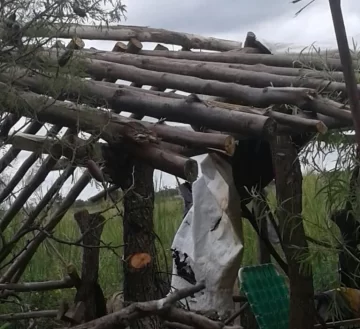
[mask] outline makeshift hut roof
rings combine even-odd
[[[0,126],[0,135],[5,143],[12,145],[0,159],[0,173],[10,166],[22,150],[32,151],[0,193],[0,202],[6,200],[43,152],[47,156],[0,220],[0,231],[4,231],[34,192],[44,182],[51,171],[62,170],[59,177],[24,221],[23,227],[35,220],[78,166],[86,168],[89,158],[100,164],[109,144],[120,143],[128,154],[158,169],[193,182],[198,174],[197,162],[189,157],[215,150],[231,156],[234,152],[236,139],[245,138],[268,139],[278,133],[294,134],[306,132],[324,134],[329,129],[352,128],[351,112],[345,104],[327,98],[336,92],[338,99],[346,99],[346,91],[339,59],[322,57],[315,55],[275,55],[249,31],[244,46],[238,42],[143,27],[120,26],[102,30],[89,26],[71,27],[67,29],[38,31],[37,36],[53,36],[73,39],[66,48],[59,41],[52,47],[45,47],[35,52],[35,62],[32,72],[21,66],[0,72],[0,89],[3,111],[9,114]],[[53,229],[91,179],[86,170],[75,183],[59,208],[47,223],[47,229]],[[45,61],[52,63],[54,67],[64,67],[75,64],[72,69],[80,68],[78,81],[64,74],[55,79],[60,85],[60,89],[53,88],[54,74],[49,79],[38,66]],[[86,48],[82,39],[117,40],[112,52]],[[153,42],[180,45],[182,51],[171,51],[160,44],[153,50],[142,50],[142,42]],[[12,127],[24,116],[28,119],[26,126],[15,134],[8,134]],[[52,125],[45,136],[37,134],[45,123]],[[191,125],[192,129],[167,125],[166,121]],[[155,123],[141,121],[145,115],[160,120]],[[91,140],[77,137],[80,131],[87,133]],[[119,79],[129,81],[131,85],[115,83]],[[129,118],[120,114],[124,111],[133,113]],[[14,274],[9,270],[2,280]],[[69,128],[65,134],[58,135],[65,128]],[[0,259],[7,255],[2,251]],[[142,86],[152,86],[148,90]],[[101,195],[91,198],[97,200]]]

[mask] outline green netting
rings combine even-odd
[[[256,318],[259,328],[260,329],[288,329],[289,323],[289,303],[290,301],[288,288],[287,288],[284,277],[277,272],[273,264],[264,264],[262,265],[252,266],[241,268],[239,272],[239,278],[242,292],[247,296],[249,304]]]

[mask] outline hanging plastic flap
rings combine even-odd
[[[173,264],[172,289],[176,290],[188,287],[200,281],[205,281],[206,289],[186,300],[191,310],[202,311],[216,310],[220,316],[228,314],[235,307],[232,298],[234,285],[241,262],[243,247],[240,199],[232,179],[232,170],[229,163],[217,155],[211,153],[201,162],[202,176],[194,182],[192,187],[193,205],[183,220],[174,238],[172,246],[174,259]]]

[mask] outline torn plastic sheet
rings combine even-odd
[[[234,285],[241,262],[243,250],[243,239],[240,200],[233,181],[231,165],[215,154],[208,154],[200,164],[203,175],[193,183],[192,188],[193,205],[184,218],[174,238],[172,246],[174,259],[173,264],[172,289],[180,289],[190,286],[196,282],[204,280],[206,287],[203,291],[187,299],[186,302],[193,311],[203,311],[216,310],[220,316],[225,316],[235,308],[232,297]]]

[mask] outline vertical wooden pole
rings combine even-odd
[[[87,322],[106,315],[106,303],[102,291],[98,282],[100,242],[100,238],[103,230],[105,220],[103,216],[96,214],[91,214],[85,209],[74,214],[74,218],[79,226],[82,236],[83,236],[82,243],[85,247],[83,247],[82,263],[81,280],[81,284],[77,291],[75,298],[75,303],[80,301],[84,303],[84,321]]]
[[[315,322],[315,312],[313,299],[314,291],[311,265],[302,266],[302,262],[306,262],[309,251],[304,229],[302,218],[302,175],[297,152],[289,136],[277,136],[271,141],[272,147],[272,154],[275,171],[275,175],[277,203],[277,216],[279,220],[280,231],[282,232],[284,252],[288,263],[288,273],[290,284],[290,329],[312,329]]]
[[[355,129],[356,140],[358,145],[358,150],[360,145],[360,107],[359,94],[351,55],[347,38],[346,30],[341,7],[341,0],[329,0],[330,8],[332,16],[335,33],[337,41],[340,58],[346,86],[351,111],[354,123]]]

